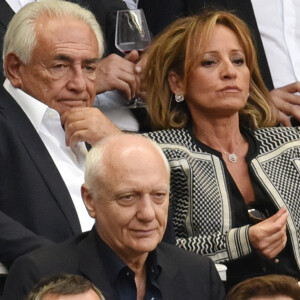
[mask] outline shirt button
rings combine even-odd
[[[128,277],[130,274],[129,270],[126,274]]]

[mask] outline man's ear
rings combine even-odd
[[[5,72],[6,76],[10,81],[15,88],[20,88],[21,86],[21,82],[22,82],[20,74],[20,69],[23,63],[15,53],[11,52],[10,54],[9,52],[5,58],[4,63]]]
[[[92,218],[95,218],[96,216],[95,208],[94,203],[94,199],[87,187],[83,184],[81,187],[81,192],[82,198],[86,207],[87,210],[89,214]]]
[[[182,95],[184,91],[184,85],[182,77],[175,72],[173,71],[169,71],[168,76],[168,82],[171,90],[173,94],[180,94]]]

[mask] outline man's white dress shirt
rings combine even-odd
[[[13,87],[9,80],[7,78],[4,83],[5,88],[20,106],[31,122],[42,140],[64,181],[73,201],[76,210],[78,215],[82,231],[87,231],[91,229],[94,223],[94,219],[89,216],[81,196],[81,186],[84,182],[84,175],[85,159],[87,152],[86,145],[82,142],[78,143],[76,147],[72,149],[65,144],[65,133],[62,127],[59,113],[55,110],[49,107],[42,102],[32,97],[21,90]]]
[[[254,10],[255,16],[262,40],[266,54],[274,86],[276,88],[298,81],[300,81],[300,0],[252,0],[252,5]]]

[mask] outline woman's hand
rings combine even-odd
[[[287,239],[286,229],[286,225],[288,213],[285,207],[282,207],[277,213],[265,220],[249,228],[249,239],[252,246],[256,251],[264,257],[271,259],[275,258],[282,250],[285,247]]]

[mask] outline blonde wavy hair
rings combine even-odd
[[[178,103],[174,101],[174,97],[168,83],[168,75],[170,71],[174,71],[184,79],[184,95],[188,85],[189,73],[201,60],[205,45],[216,25],[222,25],[227,27],[235,33],[242,47],[245,54],[246,62],[250,72],[250,93],[246,106],[239,112],[240,118],[240,125],[252,128],[275,126],[276,122],[276,115],[269,98],[269,93],[262,79],[258,65],[256,51],[250,31],[245,23],[231,12],[210,10],[202,14],[179,19],[167,27],[152,43],[146,52],[147,61],[144,68],[143,76],[147,92],[147,99],[148,109],[152,124],[155,129],[184,128],[188,122],[192,120],[187,106],[185,102]]]

